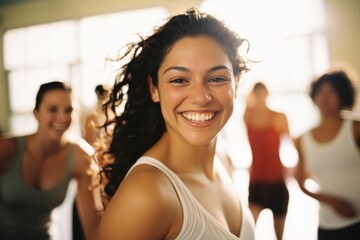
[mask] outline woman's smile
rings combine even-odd
[[[202,123],[211,121],[215,116],[215,112],[182,112],[181,114],[185,119],[194,123]]]

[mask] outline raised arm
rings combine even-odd
[[[305,187],[305,182],[308,177],[308,175],[305,168],[304,163],[300,141],[300,138],[298,138],[294,140],[294,143],[298,153],[298,162],[295,169],[295,178],[297,181],[301,190],[306,194],[310,194],[311,193],[307,191]]]
[[[295,139],[295,145],[297,149],[299,157],[298,163],[296,167],[295,173],[295,177],[298,183],[300,188],[304,193],[313,198],[319,201],[329,205],[337,212],[341,215],[347,217],[352,217],[355,215],[355,211],[353,207],[349,203],[343,199],[332,195],[324,194],[320,192],[310,191],[306,188],[305,181],[312,176],[307,172],[303,158],[301,146],[300,139]]]
[[[97,239],[98,229],[99,223],[101,218],[101,214],[95,209],[94,197],[91,189],[93,185],[93,174],[91,170],[91,159],[89,154],[79,147],[76,154],[77,158],[75,165],[75,177],[77,181],[77,188],[76,203],[77,209],[86,240],[90,240]]]

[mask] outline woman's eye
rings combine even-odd
[[[175,84],[182,84],[187,83],[187,80],[186,80],[182,78],[178,78],[170,80],[170,83]]]
[[[57,108],[55,107],[51,107],[50,106],[49,111],[53,113],[57,112]]]
[[[66,109],[66,113],[71,114],[73,112],[73,108],[71,107],[67,108]]]
[[[209,79],[209,82],[217,83],[228,82],[229,80],[228,78],[222,77],[213,77]]]

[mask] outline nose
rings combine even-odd
[[[212,97],[211,93],[207,87],[204,83],[196,83],[198,84],[194,84],[193,88],[191,90],[189,98],[192,103],[198,105],[204,105],[212,101]]]
[[[72,120],[72,114],[69,112],[65,110],[66,111],[59,111],[58,115],[58,119],[62,122],[68,122]]]

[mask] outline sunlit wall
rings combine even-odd
[[[316,111],[306,94],[308,84],[313,76],[327,69],[334,54],[342,59],[357,59],[355,44],[350,48],[344,45],[352,41],[340,41],[348,36],[356,44],[356,39],[350,34],[355,32],[358,20],[356,7],[360,1],[351,0],[352,4],[348,5],[336,0],[324,0],[335,8],[330,9],[332,28],[331,35],[333,42],[329,42],[328,23],[325,19],[325,8],[322,0],[203,0],[199,7],[203,10],[213,13],[222,18],[243,37],[249,40],[250,46],[248,56],[259,63],[252,63],[252,71],[244,75],[237,93],[237,101],[234,115],[223,132],[228,144],[227,148],[237,167],[248,167],[251,158],[242,121],[245,96],[256,80],[261,80],[267,84],[272,94],[268,102],[273,109],[285,112],[288,117],[292,135],[297,136],[310,127],[317,121]],[[3,37],[4,68],[6,72],[6,84],[0,85],[9,87],[11,118],[10,131],[17,134],[34,131],[36,123],[31,113],[34,105],[34,97],[40,83],[51,80],[65,80],[72,84],[77,105],[75,113],[75,124],[72,131],[78,135],[81,131],[81,118],[96,101],[94,87],[99,83],[111,83],[117,66],[104,61],[105,57],[116,55],[118,48],[135,37],[135,33],[145,33],[171,13],[170,8],[152,7],[142,9],[89,17],[79,15],[99,9],[108,11],[126,2],[126,7],[136,1],[101,1],[95,6],[96,1],[75,1],[85,3],[81,13],[74,14],[75,10],[71,7],[74,1],[69,0],[55,1],[34,1],[32,9],[54,10],[52,4],[60,8],[54,11],[54,19],[59,18],[68,20],[12,29],[13,21],[18,14],[13,14],[11,20],[4,14],[4,21],[0,23],[0,28],[5,33]],[[143,1],[145,6],[173,2],[173,11],[177,10],[176,3],[189,4],[202,1],[162,1]],[[28,11],[33,17],[31,22],[43,22],[51,14],[47,12],[45,17],[38,12]],[[338,47],[329,55],[329,48],[331,44]],[[20,11],[26,12],[26,6],[19,6]],[[287,153],[281,155],[293,156],[293,152]],[[16,12],[16,6],[8,10]],[[348,15],[353,24],[348,24]],[[335,7],[342,7],[340,12]],[[18,19],[28,19],[24,16]],[[293,164],[292,159],[288,164]]]
[[[57,80],[69,82],[73,89],[73,96],[76,105],[72,130],[77,135],[82,133],[83,118],[96,103],[95,88],[97,84],[111,84],[114,78],[115,70],[119,68],[118,64],[105,59],[110,58],[116,58],[120,50],[129,42],[139,39],[137,34],[148,34],[156,24],[168,16],[168,12],[164,8],[158,7],[83,18],[79,20],[64,21],[21,28],[7,31],[4,36],[4,67],[9,72],[8,76],[11,116],[11,132],[15,134],[21,134],[35,131],[37,126],[32,111],[35,104],[35,96],[40,84],[52,80]],[[29,124],[21,124],[25,122]]]
[[[243,76],[239,87],[235,114],[224,131],[224,136],[229,144],[230,154],[238,165],[248,166],[251,157],[242,121],[242,113],[244,109],[244,99],[255,81],[262,81],[267,84],[271,94],[269,104],[273,109],[285,112],[288,117],[292,136],[298,136],[317,121],[317,115],[306,93],[308,85],[313,76],[327,69],[329,61],[323,0],[204,0],[198,8],[215,15],[223,20],[249,42],[241,51],[248,51],[248,58],[254,60],[251,71]],[[8,79],[11,115],[11,132],[18,134],[34,131],[37,126],[32,114],[35,93],[41,83],[51,80],[63,80],[71,83],[77,108],[74,115],[75,123],[71,130],[78,135],[82,133],[83,118],[96,103],[95,86],[100,83],[111,84],[118,65],[104,59],[116,57],[121,48],[127,43],[137,38],[137,34],[148,34],[155,25],[159,25],[170,13],[164,8],[154,7],[130,11],[82,18],[78,20],[70,20],[15,29],[4,32],[4,65],[8,73]],[[241,151],[236,151],[242,146]],[[24,121],[29,122],[25,126]]]
[[[316,123],[318,117],[313,105],[307,95],[308,86],[314,75],[320,74],[329,67],[329,57],[323,0],[275,0],[271,1],[263,0],[205,0],[200,8],[214,14],[223,19],[244,38],[249,41],[249,49],[245,48],[243,52],[248,51],[248,58],[254,61],[251,66],[251,71],[243,76],[241,85],[238,90],[237,104],[233,118],[229,123],[224,132],[228,142],[230,154],[236,165],[247,167],[251,161],[251,155],[246,136],[246,132],[242,120],[242,116],[245,106],[245,100],[246,96],[256,81],[263,81],[270,90],[269,105],[275,110],[284,112],[288,118],[292,137],[298,136]],[[293,151],[285,148],[286,156],[294,156],[287,159],[288,166],[296,163]]]

